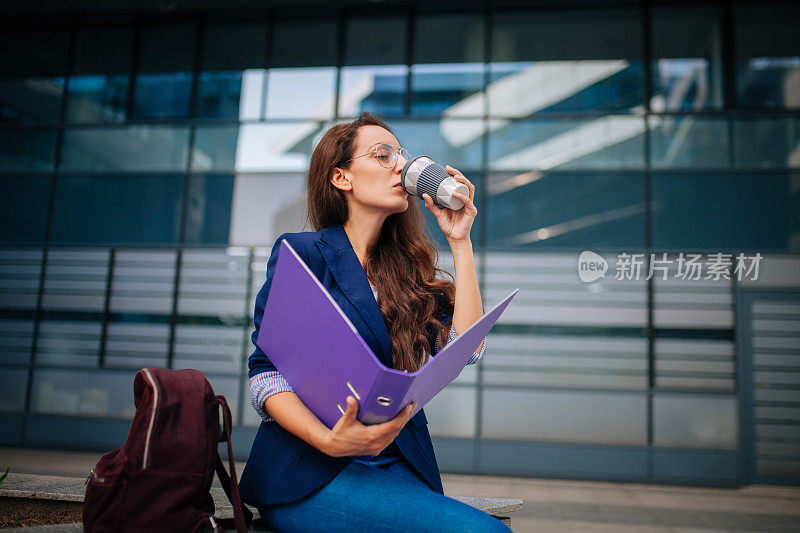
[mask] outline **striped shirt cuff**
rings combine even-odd
[[[481,359],[485,352],[486,338],[484,338],[481,345],[480,350],[476,351],[470,359],[466,364],[468,365],[475,364]],[[459,337],[459,336],[451,325],[448,338],[445,347],[451,343]],[[439,351],[437,348],[437,352]]]
[[[264,403],[267,398],[279,392],[293,392],[293,390],[283,376],[277,371],[268,371],[257,374],[250,378],[249,382],[251,395],[251,403],[257,413],[264,422],[272,422],[273,418],[268,415],[264,409]]]

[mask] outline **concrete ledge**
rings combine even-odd
[[[0,498],[12,498],[82,503],[85,495],[85,478],[9,473],[0,490]],[[453,498],[498,518],[510,526],[510,514],[521,509],[524,502],[520,499],[469,497],[453,497]],[[18,531],[22,533],[70,532],[82,532],[82,524],[61,524],[59,525],[6,529],[0,530],[7,533]],[[222,487],[212,486],[211,492],[216,508],[216,515],[220,518],[233,518],[233,510]],[[250,531],[263,532],[268,530],[261,525],[261,521],[257,519]],[[258,511],[254,509],[254,518],[258,518]]]

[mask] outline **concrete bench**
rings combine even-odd
[[[0,489],[0,504],[18,506],[41,504],[56,505],[66,508],[71,508],[78,516],[84,499],[85,489],[85,478],[81,478],[10,473]],[[519,499],[468,497],[453,497],[456,499],[494,516],[510,526],[510,514],[522,508],[523,502]],[[80,523],[43,526],[0,530],[4,532],[37,533],[76,533],[84,531]],[[212,487],[211,492],[216,505],[216,515],[221,518],[229,518],[233,516],[232,508],[221,487]],[[253,508],[255,520],[249,531],[261,533],[271,531],[266,528],[258,517],[258,511]]]

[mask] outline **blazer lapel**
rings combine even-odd
[[[328,267],[341,290],[354,307],[368,327],[377,341],[379,349],[377,355],[384,363],[391,365],[391,340],[383,318],[364,271],[342,226],[332,226],[321,231],[321,239],[316,242],[317,246],[323,256]]]

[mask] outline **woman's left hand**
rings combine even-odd
[[[456,169],[448,165],[446,169],[453,177],[457,181],[466,185],[469,190],[469,196],[458,193],[453,193],[453,197],[462,201],[465,205],[460,209],[455,211],[447,208],[438,208],[428,194],[422,195],[426,206],[436,218],[439,225],[447,240],[451,243],[468,241],[470,237],[470,231],[478,211],[473,202],[475,194],[475,186]]]

